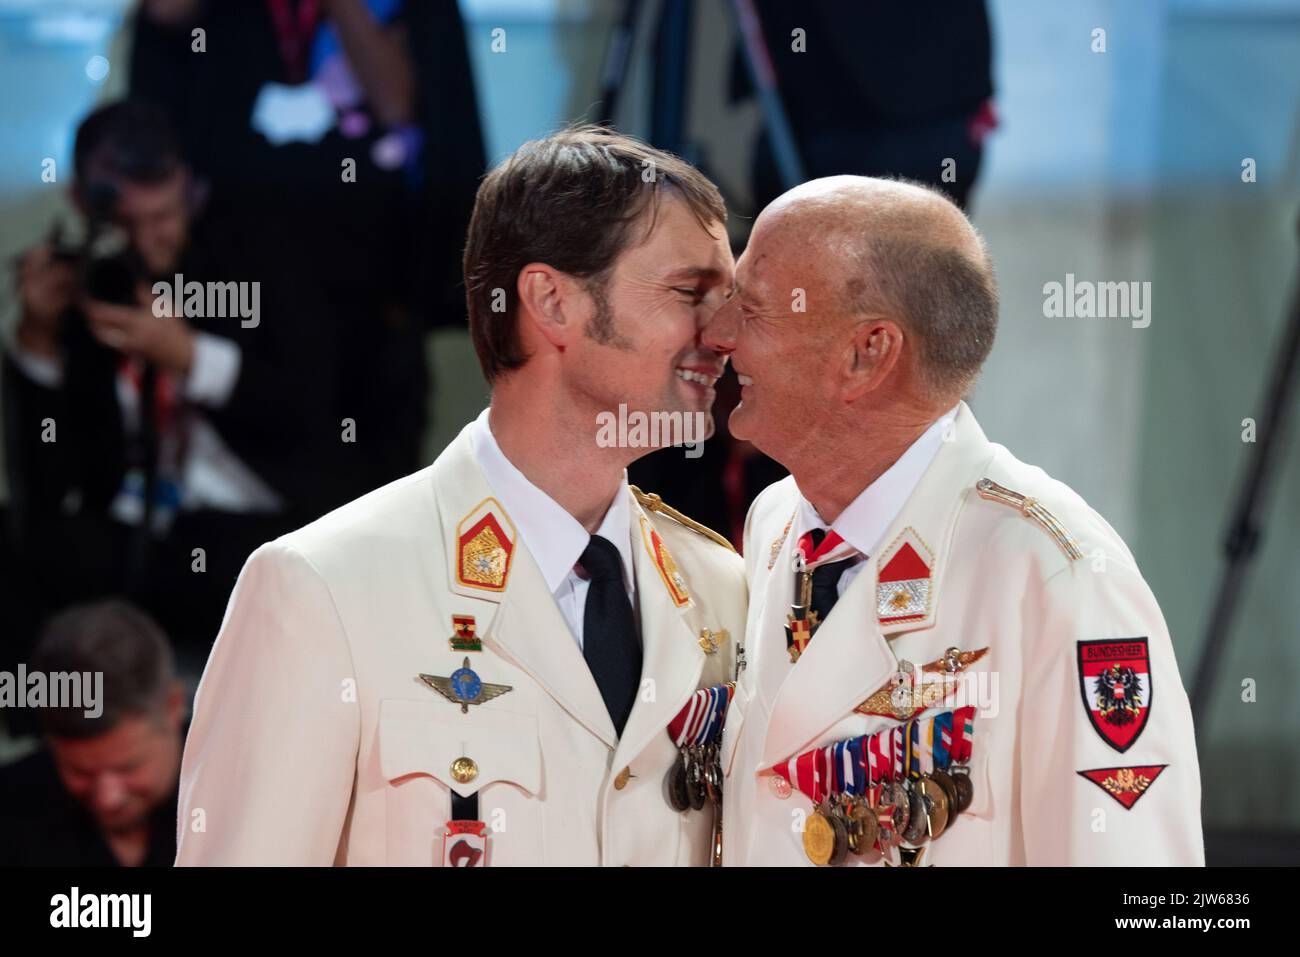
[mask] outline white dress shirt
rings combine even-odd
[[[585,603],[589,581],[575,568],[591,537],[582,524],[525,476],[503,453],[491,431],[488,410],[484,410],[472,425],[471,436],[473,454],[487,481],[518,530],[523,543],[536,562],[578,644],[582,649]],[[635,614],[637,610],[635,580],[631,549],[629,491],[625,473],[596,534],[610,541],[617,549],[622,562],[625,585]]]
[[[795,541],[806,532],[815,528],[831,528],[844,540],[858,550],[857,560],[844,571],[837,583],[837,595],[842,595],[852,581],[867,565],[863,560],[881,545],[880,539],[900,512],[937,453],[946,433],[951,435],[952,421],[959,409],[955,407],[934,422],[908,448],[891,467],[859,494],[832,523],[828,524],[801,493],[794,527]]]

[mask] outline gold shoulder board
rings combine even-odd
[[[682,513],[664,503],[658,494],[652,493],[648,494],[643,492],[636,486],[630,486],[631,490],[642,507],[651,512],[660,513],[682,525],[706,537],[733,552],[737,550],[724,536],[695,521]]]
[[[977,482],[976,489],[982,498],[1014,507],[1026,517],[1030,518],[1046,530],[1055,540],[1069,560],[1077,560],[1084,557],[1077,543],[1056,517],[1035,499],[1021,494],[998,484],[987,478],[983,478]]]

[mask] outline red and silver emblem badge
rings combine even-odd
[[[884,627],[923,620],[930,613],[933,558],[930,552],[913,529],[908,526],[880,557],[877,584],[877,611],[880,624]]]

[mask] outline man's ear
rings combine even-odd
[[[890,319],[874,318],[857,324],[845,349],[842,370],[844,385],[844,401],[851,402],[875,390],[886,380],[900,359],[905,337],[900,326]]]
[[[521,269],[516,283],[520,306],[519,322],[526,322],[555,348],[562,351],[582,331],[575,306],[575,288],[571,277],[543,263],[529,263]]]
[[[184,687],[179,681],[175,681],[168,690],[164,704],[164,712],[168,728],[174,730],[179,728],[183,723],[188,710],[187,699]]]

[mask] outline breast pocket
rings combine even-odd
[[[473,707],[467,715],[442,702],[387,699],[380,704],[379,741],[381,773],[386,781],[387,859],[390,864],[433,867],[442,863],[445,827],[452,814],[452,791],[464,797],[477,796],[479,819],[486,824],[487,850],[484,860],[489,866],[542,864],[541,755],[535,716]]]

